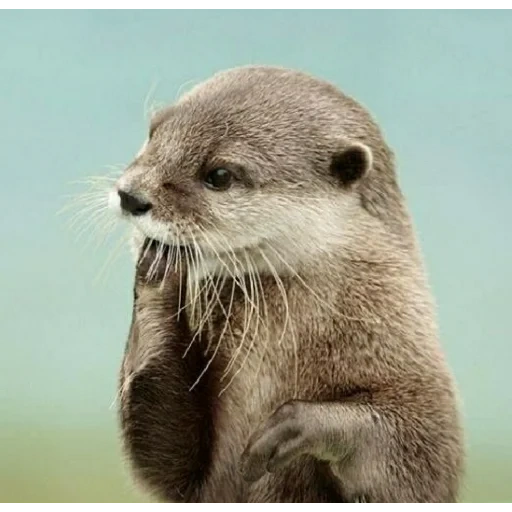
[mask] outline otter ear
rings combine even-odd
[[[349,186],[361,179],[370,169],[372,165],[372,154],[370,149],[365,145],[361,143],[352,143],[352,144],[333,154],[330,166],[331,172],[336,175],[344,186]]]

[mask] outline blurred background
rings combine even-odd
[[[145,103],[172,102],[179,93],[218,70],[244,64],[275,64],[302,69],[330,80],[363,103],[375,114],[397,156],[400,180],[415,221],[438,304],[443,344],[458,382],[463,403],[469,458],[463,498],[467,501],[512,501],[512,401],[509,382],[512,369],[512,263],[512,165],[512,13],[508,11],[253,11],[2,11],[0,15],[0,164],[2,197],[0,272],[0,501],[108,502],[146,500],[134,492],[120,455],[114,400],[117,376],[130,320],[132,265],[129,255],[122,249],[105,271],[105,263],[116,248],[115,237],[98,247],[65,225],[73,213],[57,215],[68,195],[84,190],[71,182],[110,171],[109,164],[128,163],[146,136]],[[94,225],[93,209],[87,214]]]

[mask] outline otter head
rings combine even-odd
[[[321,254],[336,252],[349,236],[351,220],[362,209],[361,186],[371,176],[372,156],[371,141],[379,137],[376,127],[363,109],[332,86],[302,73],[277,68],[245,67],[220,73],[191,90],[175,104],[157,113],[152,120],[147,141],[111,191],[111,205],[132,223],[139,239],[151,239],[168,246],[180,246],[199,256],[212,272],[234,265],[243,272],[250,265],[265,267],[267,263],[292,265],[316,261]]]

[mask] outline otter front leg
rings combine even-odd
[[[409,421],[410,411],[402,410],[380,410],[372,405],[353,402],[310,402],[293,400],[278,408],[266,423],[252,435],[242,457],[242,471],[246,480],[257,481],[266,473],[276,473],[302,455],[312,456],[328,466],[332,477],[337,484],[342,495],[349,501],[400,502],[450,502],[456,499],[458,460],[448,447],[449,443],[440,427],[444,418],[435,418],[422,424],[415,418]],[[443,472],[433,471],[435,467],[443,467]]]
[[[192,339],[185,313],[177,314],[180,303],[184,304],[185,297],[179,298],[181,277],[171,272],[165,273],[165,268],[148,271],[155,255],[147,250],[146,257],[149,261],[140,261],[137,266],[132,324],[124,358],[120,386],[121,405],[120,412],[124,444],[131,461],[136,481],[162,501],[185,502],[197,500],[203,478],[209,464],[210,444],[210,413],[205,382],[190,391],[191,386],[204,366],[196,341],[184,358],[184,354]]]

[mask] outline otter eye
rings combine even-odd
[[[231,172],[224,168],[220,168],[211,171],[205,176],[204,181],[206,186],[214,190],[226,190],[230,187],[232,180],[232,176]]]

